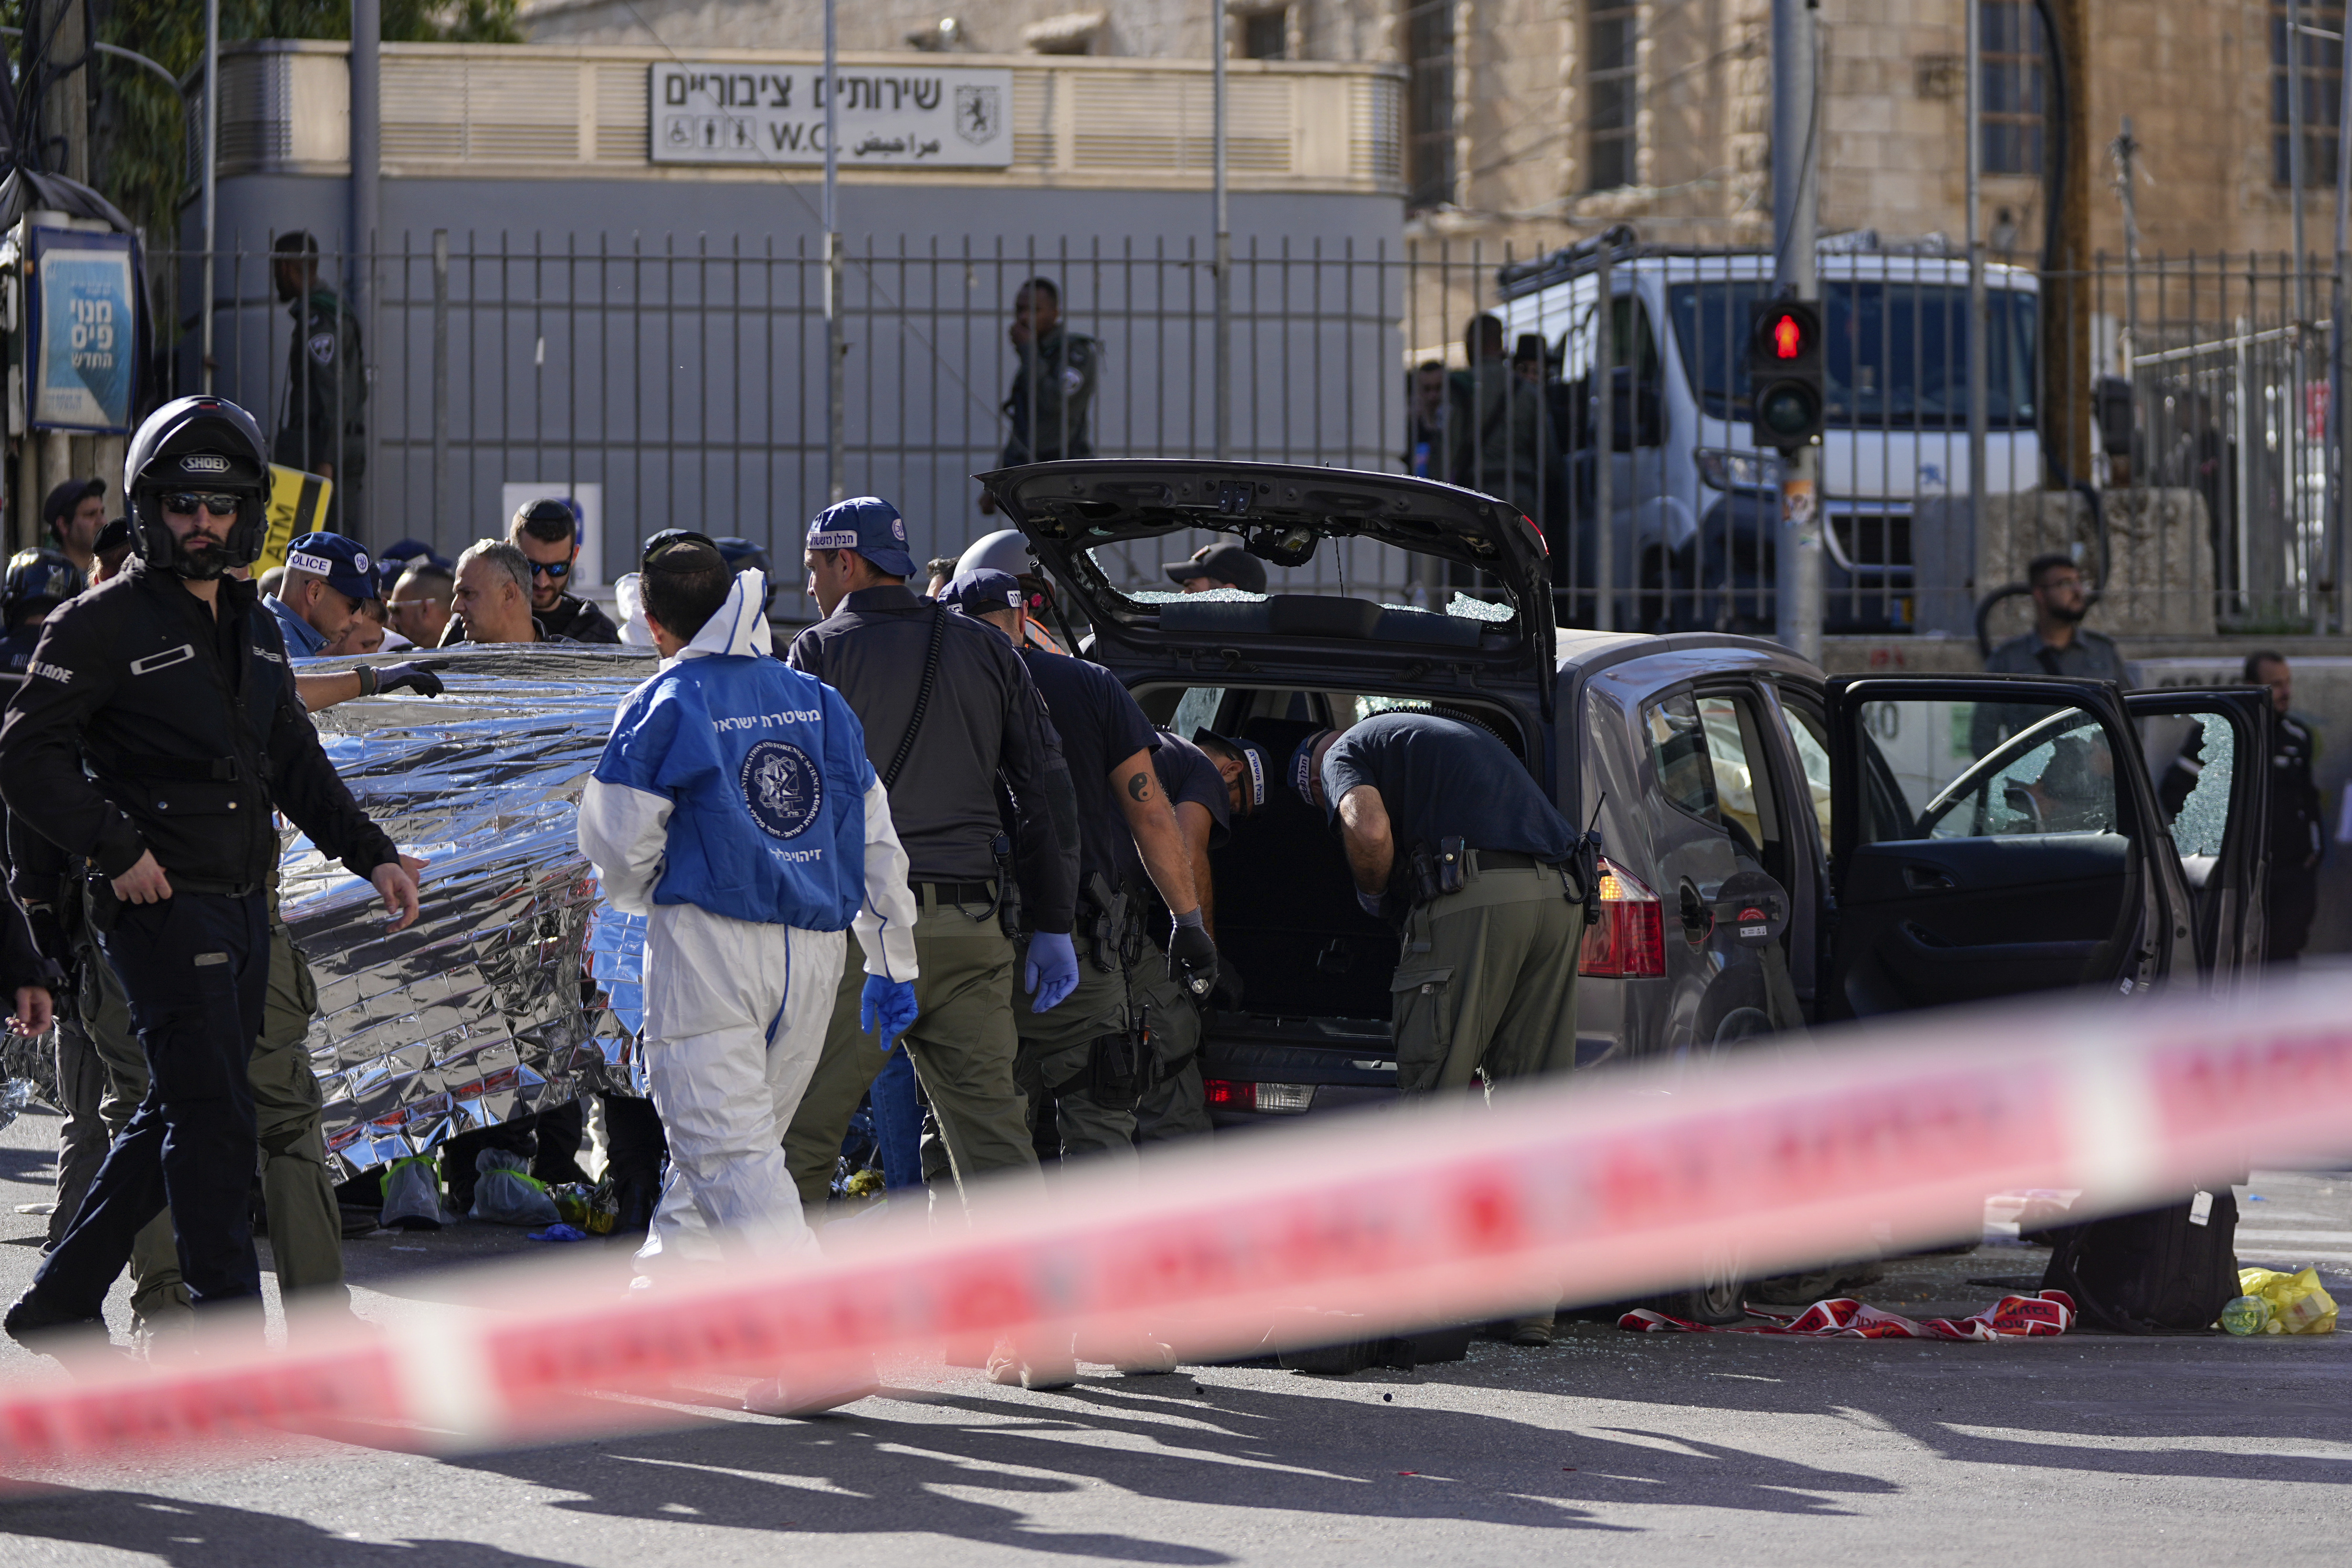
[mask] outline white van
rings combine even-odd
[[[1769,632],[1779,459],[1751,439],[1744,351],[1750,304],[1773,293],[1771,257],[1759,251],[1705,251],[1640,245],[1623,231],[1503,272],[1498,313],[1511,344],[1542,339],[1553,433],[1565,452],[1545,520],[1564,617],[1591,625],[1600,563],[1592,365],[1605,244],[1614,344],[1610,522],[1615,626],[1622,629]],[[1823,304],[1828,423],[1821,466],[1826,521],[1825,629],[1833,634],[1910,631],[1922,622],[1918,594],[1936,594],[1940,612],[1930,624],[1966,625],[1966,595],[1934,549],[1914,550],[1913,507],[1922,498],[1967,493],[1966,261],[1940,254],[1892,253],[1831,241],[1818,257],[1819,292]],[[1989,266],[1987,488],[1995,493],[2039,488],[2038,279],[2026,268]]]

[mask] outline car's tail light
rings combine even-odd
[[[1604,858],[1600,860],[1595,917],[1584,932],[1579,961],[1579,975],[1614,978],[1652,977],[1664,974],[1664,948],[1661,903],[1654,892]]]
[[[1277,1113],[1300,1113],[1311,1109],[1316,1086],[1304,1084],[1267,1083],[1235,1080],[1210,1079],[1204,1080],[1205,1100],[1209,1109]]]
[[[1205,1103],[1211,1109],[1222,1109],[1231,1110],[1251,1110],[1255,1109],[1255,1082],[1204,1079]]]

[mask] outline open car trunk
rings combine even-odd
[[[1391,708],[1417,708],[1475,722],[1498,735],[1550,794],[1558,630],[1541,531],[1507,503],[1465,489],[1395,474],[1259,463],[1140,458],[1043,463],[981,476],[1003,515],[1020,528],[1070,611],[1092,626],[1088,656],[1121,678],[1151,717],[1187,736],[1202,726],[1260,742],[1278,766],[1308,732]],[[1216,939],[1243,984],[1242,1005],[1207,1016],[1202,1047],[1212,1114],[1225,1124],[1393,1095],[1397,1075],[1388,1031],[1399,939],[1358,907],[1339,842],[1321,817],[1278,783],[1260,812],[1235,823],[1229,842],[1212,852]],[[1095,552],[1192,530],[1229,535],[1276,572],[1307,566],[1332,542],[1365,541],[1444,563],[1493,587],[1487,599],[1456,594],[1444,607],[1381,603],[1343,593],[1238,592],[1196,595],[1115,585]]]
[[[1203,1030],[1202,1073],[1211,1084],[1211,1113],[1221,1125],[1233,1126],[1307,1110],[1328,1110],[1394,1095],[1397,1075],[1389,1029],[1400,947],[1394,928],[1361,911],[1339,838],[1322,816],[1277,782],[1263,807],[1234,821],[1228,841],[1211,849],[1214,924],[1221,957],[1241,980],[1241,1005],[1210,1012]],[[1182,732],[1203,726],[1255,741],[1280,765],[1300,741],[1359,701],[1391,710],[1431,711],[1485,728],[1523,759],[1528,752],[1528,716],[1501,704],[1376,697],[1325,689],[1215,688],[1144,682],[1135,692],[1148,715]],[[1335,684],[1348,678],[1335,669],[1325,679]]]

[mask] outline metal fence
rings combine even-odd
[[[1970,636],[1978,601],[2047,548],[2075,552],[2107,585],[2097,625],[2122,631],[2286,630],[2328,624],[2326,280],[2281,258],[2102,260],[2078,274],[1990,268],[1986,505],[1969,503],[1964,263],[1937,248],[1829,243],[1822,257],[1831,427],[1822,455],[1829,632]],[[1613,244],[1526,263],[1505,248],[1433,244],[1254,247],[1235,258],[1232,290],[1233,457],[1450,477],[1512,500],[1545,528],[1564,623],[1769,631],[1775,616],[1776,473],[1747,435],[1746,306],[1769,292],[1769,260],[1755,253]],[[449,552],[501,526],[520,489],[571,489],[597,523],[589,582],[629,568],[635,541],[665,526],[743,535],[769,547],[793,595],[798,538],[829,492],[823,264],[815,246],[730,237],[498,236],[441,231],[365,258],[322,257],[321,277],[348,281],[362,259],[377,279],[362,425],[373,459],[350,518],[377,545],[412,535]],[[1205,245],[1010,246],[866,240],[850,245],[845,276],[846,492],[887,495],[908,515],[916,552],[950,555],[992,527],[970,477],[1000,462],[1017,353],[1006,335],[1014,291],[1033,276],[1056,282],[1066,325],[1097,342],[1089,434],[1095,456],[1213,455],[1214,288]],[[232,246],[215,258],[218,389],[278,418],[310,374],[264,246]],[[1476,584],[1367,544],[1274,578],[1297,591],[1337,588],[1412,602]],[[171,374],[192,389],[200,257],[180,253],[159,268],[183,342]],[[1118,552],[1113,579],[1150,586],[1190,540]],[[1500,332],[1476,366],[1465,347],[1491,312]]]
[[[373,258],[380,293],[367,347],[370,391],[360,415],[373,452],[360,524],[379,545],[413,535],[447,552],[501,528],[513,486],[575,487],[601,519],[602,580],[634,564],[634,542],[665,526],[744,536],[769,547],[794,594],[799,538],[829,493],[823,263],[817,247],[732,238],[489,237],[443,233]],[[1213,291],[1205,247],[953,247],[898,244],[854,246],[845,270],[846,494],[884,494],[908,516],[916,553],[952,554],[999,522],[980,514],[974,474],[998,466],[1008,436],[1007,395],[1020,359],[1007,334],[1014,292],[1034,276],[1057,284],[1066,327],[1097,341],[1089,431],[1094,455],[1208,455],[1213,449]],[[1405,262],[1382,253],[1279,248],[1237,256],[1233,293],[1234,458],[1360,468],[1394,468]],[[279,418],[305,367],[265,248],[223,252],[215,269],[217,388]],[[1412,590],[1407,564],[1372,545],[1288,574],[1292,585]],[[1156,546],[1128,564],[1129,581],[1163,584]],[[191,300],[201,257],[181,255],[173,276]],[[352,258],[328,256],[320,276],[349,279]],[[194,357],[183,353],[173,374],[193,384]]]

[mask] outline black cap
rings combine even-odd
[[[42,515],[45,525],[69,517],[84,499],[103,498],[107,490],[103,479],[92,478],[68,480],[54,487],[45,500]]]
[[[961,574],[943,587],[938,597],[940,604],[968,615],[1023,609],[1024,595],[1019,581],[1011,574],[994,569],[982,568]]]
[[[1203,577],[1254,594],[1265,594],[1267,582],[1264,563],[1240,544],[1229,542],[1205,545],[1186,561],[1162,563],[1170,578],[1180,584]]]
[[[127,517],[118,517],[108,521],[98,535],[93,547],[95,552],[101,553],[119,548],[126,548],[133,542],[131,524]]]

